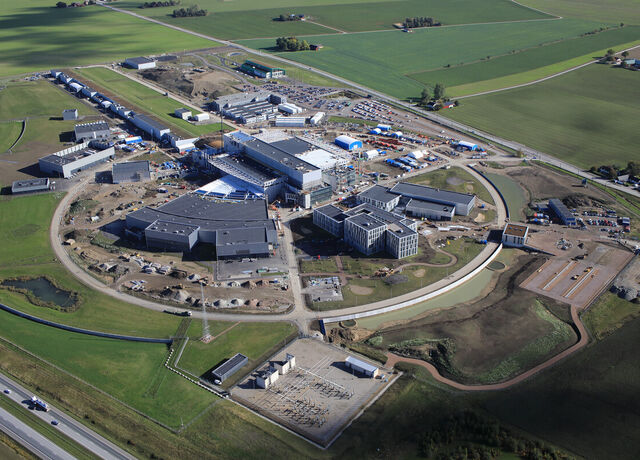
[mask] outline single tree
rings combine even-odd
[[[627,58],[629,56],[629,52],[628,51],[624,51],[620,54],[625,58]]]
[[[434,88],[433,97],[435,100],[439,100],[443,98],[444,97],[445,91],[444,85],[440,83],[436,83],[435,87]]]
[[[428,90],[429,89],[425,88],[422,90],[421,97],[419,103],[419,105],[424,106],[426,106],[430,99],[430,95]]]
[[[64,2],[60,1],[56,3],[56,7],[59,8],[66,8],[67,6],[68,5]]]

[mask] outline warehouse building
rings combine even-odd
[[[455,208],[455,214],[465,216],[469,214],[475,205],[476,195],[460,193],[446,190],[438,189],[422,185],[401,182],[394,185],[390,190],[390,192],[409,198],[429,202],[450,206]]]
[[[150,166],[149,161],[136,161],[132,162],[116,163],[112,165],[112,182],[116,184],[136,182],[143,182],[151,180]]]
[[[174,111],[174,115],[178,118],[179,118],[183,120],[187,120],[192,116],[192,112],[188,109],[184,108],[179,108]]]
[[[238,353],[221,365],[217,367],[212,371],[212,375],[214,379],[220,381],[220,383],[224,382],[228,378],[230,377],[248,363],[248,358],[240,353]]]
[[[145,57],[134,57],[132,58],[127,58],[124,63],[127,66],[131,68],[141,70],[155,68],[157,63],[153,60]]]
[[[427,201],[412,199],[411,198],[405,207],[405,212],[410,216],[420,218],[425,218],[431,220],[452,220],[455,212],[455,206],[444,205]]]
[[[49,178],[38,178],[34,179],[17,180],[13,182],[11,190],[13,194],[30,193],[46,191],[50,190],[53,187],[49,179]]]
[[[352,356],[348,356],[345,361],[345,366],[355,372],[361,373],[368,377],[373,378],[377,377],[379,373],[379,368],[375,366],[365,362]]]
[[[284,69],[280,68],[272,67],[257,61],[246,60],[240,68],[240,70],[250,75],[260,78],[279,78],[285,76],[286,72]]]
[[[556,215],[564,225],[571,226],[576,226],[577,222],[575,217],[564,204],[562,201],[556,198],[554,198],[549,200],[549,207]]]
[[[99,122],[80,124],[75,126],[74,130],[75,132],[75,137],[77,142],[90,140],[97,139],[106,139],[110,138],[111,134],[108,124],[104,121],[99,121]]]
[[[190,252],[197,243],[206,243],[215,245],[217,258],[258,257],[269,257],[277,244],[277,233],[275,221],[269,218],[265,200],[224,200],[210,199],[194,194],[187,194],[156,208],[146,207],[130,213],[126,217],[127,230],[140,237],[144,236],[148,247],[176,251]]]
[[[345,243],[353,247],[363,254],[371,255],[385,250],[395,258],[402,258],[417,254],[418,248],[418,242],[417,223],[401,215],[385,211],[368,203],[364,203],[346,212],[331,204],[315,209],[313,213],[313,223],[336,236],[344,238]]]
[[[520,224],[507,223],[503,231],[502,237],[502,241],[503,245],[511,247],[515,247],[520,248],[526,245],[528,236],[528,226]]]
[[[401,197],[396,194],[390,193],[388,188],[379,185],[375,185],[357,195],[357,199],[359,203],[368,203],[378,208],[388,211],[392,211],[398,204]]]
[[[76,109],[65,109],[62,114],[64,121],[75,120],[79,119],[78,118],[78,110]]]
[[[225,109],[241,106],[255,102],[270,102],[274,104],[279,104],[287,101],[284,96],[279,96],[266,91],[260,91],[256,92],[243,92],[219,97],[211,103],[211,111],[221,111]]]
[[[231,176],[241,181],[238,185],[239,191],[253,192],[269,201],[273,201],[278,196],[282,194],[284,185],[286,181],[286,177],[270,168],[264,166],[248,158],[237,155],[232,156],[226,155],[217,155],[208,157],[206,169]],[[251,184],[248,186],[242,183]]]
[[[89,147],[93,144],[89,142],[85,142],[52,154],[39,159],[39,168],[42,173],[57,177],[69,178],[76,173],[106,161],[115,157],[115,149],[111,147],[103,150],[99,150]]]
[[[306,117],[295,117],[277,116],[275,119],[275,127],[305,127],[306,123]]]
[[[353,138],[345,135],[340,135],[335,140],[335,144],[340,147],[346,150],[351,151],[355,149],[363,147],[362,141]]]
[[[159,140],[165,135],[170,133],[170,129],[164,125],[148,116],[143,114],[137,114],[136,112],[130,120],[134,125],[151,136],[153,138]]]

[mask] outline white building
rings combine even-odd
[[[325,113],[323,112],[318,112],[310,118],[310,124],[314,126],[318,125],[322,121],[325,116]]]
[[[275,118],[275,127],[304,127],[306,123],[306,117],[291,117],[279,116]]]
[[[141,70],[148,69],[156,67],[156,63],[154,60],[143,57],[136,57],[132,58],[127,58],[124,62],[128,67]]]
[[[528,226],[520,224],[507,223],[503,231],[502,238],[502,243],[506,246],[519,248],[525,246],[527,241],[528,235]]]
[[[365,362],[352,356],[348,356],[345,361],[346,367],[356,372],[361,373],[371,378],[375,378],[379,373],[379,368],[375,366]]]
[[[59,177],[69,178],[74,174],[102,162],[115,157],[115,149],[112,147],[101,151],[90,148],[90,142],[86,142],[49,155],[39,159],[39,165],[40,171],[46,174]]]
[[[197,122],[205,121],[210,119],[210,115],[207,113],[200,113],[193,116],[193,119]]]
[[[174,111],[174,115],[178,118],[185,120],[187,120],[192,116],[192,112],[188,109],[184,108],[179,108]]]

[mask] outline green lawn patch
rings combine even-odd
[[[593,336],[597,339],[601,339],[607,336],[631,320],[640,316],[640,305],[628,301],[610,292],[606,292],[583,314],[582,318],[585,324]]]
[[[22,123],[18,122],[0,122],[0,154],[5,152],[13,145],[20,135],[22,128]]]
[[[300,269],[301,273],[318,273],[322,272],[331,273],[337,273],[338,269],[335,261],[332,257],[327,259],[320,259],[304,260],[300,261]]]
[[[77,109],[80,116],[97,114],[94,110],[85,104],[79,99],[72,97],[67,92],[45,80],[30,82],[11,83],[5,88],[0,91],[0,120],[22,119],[26,117],[51,117],[62,118],[62,109]]]
[[[535,85],[467,99],[459,108],[442,113],[448,117],[494,134],[517,141],[587,169],[593,165],[602,163],[602,154],[606,152],[607,163],[625,164],[636,159],[636,147],[640,141],[640,134],[635,121],[640,115],[640,109],[633,101],[640,99],[640,87],[637,83],[637,73],[599,64],[594,64],[573,72]]]
[[[119,99],[132,108],[141,110],[156,117],[177,131],[196,137],[205,134],[220,131],[220,123],[214,123],[206,125],[194,125],[184,120],[179,119],[173,116],[175,109],[184,106],[179,102],[109,69],[100,67],[95,68],[77,69],[76,73],[95,84],[90,85],[97,90],[101,89],[105,93]],[[231,129],[225,124],[222,129]]]
[[[47,0],[34,0],[27,2],[15,2],[4,4],[0,16],[3,27],[0,27],[0,76],[15,75],[22,73],[61,67],[123,60],[127,57],[157,53],[213,47],[217,43],[157,25],[144,20],[96,6],[63,9],[55,8],[55,3]]]
[[[532,8],[536,8],[549,13],[559,15],[565,17],[571,17],[592,20],[600,20],[613,23],[622,22],[626,24],[640,24],[640,13],[636,0],[609,0],[605,2],[598,0],[524,0],[519,3]]]

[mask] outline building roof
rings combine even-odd
[[[263,182],[271,181],[280,177],[280,174],[264,166],[245,156],[237,156],[219,155],[210,159],[211,164],[221,169],[229,167],[241,178],[247,178]]]
[[[559,217],[566,219],[576,219],[573,215],[562,201],[556,198],[549,199],[549,206],[552,206],[554,210]]]
[[[235,366],[241,365],[249,359],[247,357],[239,353],[238,353],[224,363],[213,370],[212,373],[217,376],[223,376],[228,373],[234,370]]]
[[[104,121],[97,121],[99,122],[88,123],[75,125],[75,135],[84,134],[89,134],[98,131],[108,131],[110,126]]]
[[[136,173],[141,172],[149,172],[150,170],[149,161],[145,160],[143,161],[138,161],[118,163],[113,164],[112,169],[112,173],[115,177],[115,175],[121,175],[130,176]]]
[[[175,112],[176,114],[180,114],[191,113],[191,110],[184,108],[178,108],[180,109],[176,109]]]
[[[134,57],[132,58],[127,58],[125,62],[138,65],[142,64],[156,62],[152,59],[151,59],[144,57]]]
[[[439,212],[454,212],[455,208],[454,206],[440,204],[432,202],[419,200],[415,199],[412,199],[407,202],[406,209],[413,208],[423,210],[429,210]]]
[[[162,220],[156,220],[146,228],[147,231],[151,231],[161,233],[167,233],[187,235],[199,230],[199,226],[183,223],[179,223]]]
[[[511,223],[507,223],[503,232],[503,234],[511,236],[519,237],[523,237],[526,235],[528,228],[526,225],[517,224]]]
[[[421,200],[439,202],[445,202],[453,204],[462,204],[469,205],[474,199],[476,195],[455,192],[451,191],[438,189],[422,185],[401,182],[394,185],[390,190],[391,192]]]
[[[93,155],[97,154],[101,151],[90,148],[84,148],[79,150],[68,153],[65,155],[60,156],[56,154],[51,154],[39,159],[41,161],[61,166],[74,162],[82,158]]]
[[[364,370],[368,372],[373,373],[379,369],[375,366],[371,364],[365,362],[352,356],[348,356],[345,361],[347,363],[351,366],[354,367]]]
[[[341,209],[332,204],[329,204],[315,209],[324,215],[336,221],[341,222],[350,217]]]
[[[397,194],[390,193],[388,188],[383,186],[375,185],[357,195],[360,197],[365,197],[369,199],[386,203],[399,199]]]
[[[252,60],[246,60],[243,65],[246,65],[258,68],[262,70],[267,72],[274,71],[282,71],[285,69],[269,66],[267,65],[258,61]]]
[[[144,114],[139,114],[135,113],[133,118],[136,119],[140,120],[145,123],[149,125],[154,129],[161,131],[169,129],[169,128],[159,122],[148,116]]]
[[[73,109],[65,109],[63,110],[63,114],[66,113],[70,113],[77,114],[78,110],[75,108]]]
[[[341,142],[349,145],[355,142],[361,142],[356,139],[346,135],[340,135],[334,140],[337,142]]]
[[[386,224],[380,220],[377,219],[371,215],[365,213],[361,213],[349,218],[349,222],[368,231],[378,228],[387,226]]]
[[[49,178],[36,178],[34,179],[27,179],[14,181],[12,184],[12,190],[29,189],[33,187],[49,187]]]
[[[301,154],[310,150],[315,149],[313,145],[303,140],[298,138],[293,137],[291,138],[282,140],[271,143],[270,145],[274,146],[279,149],[291,155],[296,155]]]
[[[244,144],[252,149],[253,149],[279,163],[294,169],[306,172],[308,172],[320,169],[319,168],[296,157],[286,152],[272,144],[269,144],[258,139],[252,139]]]

